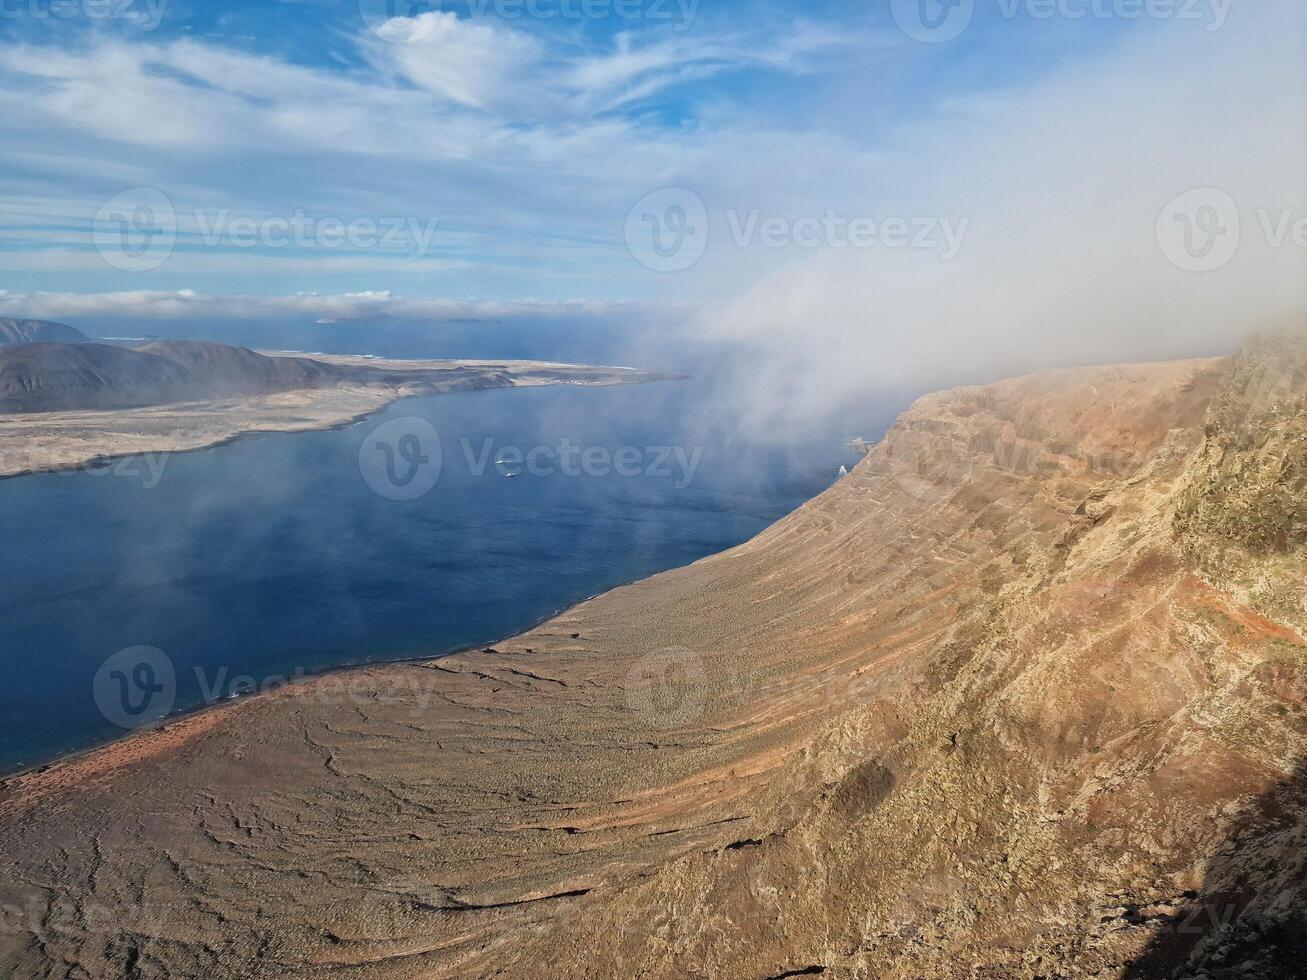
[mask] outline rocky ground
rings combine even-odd
[[[30,977],[1025,977],[1300,976],[1304,950],[1304,765],[1307,736],[1307,338],[1291,333],[1258,339],[1233,359],[1059,371],[931,396],[917,403],[844,480],[745,546],[597,598],[530,632],[480,652],[327,676],[210,711],[7,783],[0,794],[0,974]]]

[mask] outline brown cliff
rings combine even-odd
[[[1299,960],[1304,912],[1302,760],[1307,757],[1306,344],[1298,334],[1259,339],[1234,359],[1054,371],[922,399],[847,478],[745,546],[597,598],[488,651],[323,677],[201,714],[8,783],[0,796],[0,971],[24,976],[315,977],[911,977],[1166,976],[1172,969],[1281,977]]]

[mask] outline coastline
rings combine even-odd
[[[145,455],[167,455],[212,449],[253,435],[335,430],[350,427],[407,398],[474,390],[566,384],[597,387],[683,379],[682,375],[628,368],[520,360],[490,361],[448,360],[394,361],[350,355],[326,355],[323,362],[366,367],[379,373],[377,381],[208,401],[184,402],[122,409],[0,414],[0,480],[101,468],[117,460]],[[385,373],[395,373],[396,379],[385,379]]]
[[[1255,609],[1195,576],[1172,532],[1175,498],[1224,456],[1207,445],[1209,409],[1231,390],[1220,361],[1083,369],[1070,376],[1036,375],[920,399],[844,479],[742,545],[607,592],[491,647],[411,662],[346,668],[222,705],[3,784],[0,833],[9,856],[0,899],[33,912],[8,954],[31,973],[57,956],[103,974],[146,952],[173,976],[252,976],[270,972],[392,980],[420,975],[533,977],[542,961],[566,972],[623,977],[637,961],[653,976],[683,976],[688,962],[712,975],[780,976],[807,962],[841,974],[940,975],[959,954],[999,974],[1016,961],[972,916],[945,924],[946,949],[916,951],[905,970],[899,945],[831,947],[829,931],[804,929],[806,909],[827,908],[849,932],[939,928],[937,893],[905,891],[904,882],[946,876],[980,900],[980,919],[1052,931],[1035,952],[1068,963],[1082,924],[1156,899],[1134,871],[1121,871],[1135,841],[1124,832],[1087,851],[1085,830],[1103,820],[1101,768],[1155,817],[1148,829],[1189,841],[1183,867],[1219,848],[1228,828],[1203,822],[1209,784],[1182,781],[1202,718],[1176,731],[1156,725],[1158,711],[1247,697],[1244,671],[1232,672],[1220,689],[1177,690],[1171,670],[1140,675],[1137,646],[1112,642],[1122,625],[1148,620],[1157,663],[1196,673],[1209,653],[1277,662],[1280,631],[1231,632],[1224,624],[1250,621]],[[1265,708],[1247,736],[1243,716],[1219,729],[1234,736],[1218,758],[1221,800],[1257,794],[1284,768],[1274,747],[1301,736],[1295,719]],[[1016,853],[1040,883],[1018,882],[1025,896],[1047,881],[1077,903],[1058,924],[987,883]],[[1092,957],[1128,963],[1144,933],[1093,933]],[[977,447],[966,468],[903,468],[903,460],[954,459],[958,447]],[[1135,700],[1102,685],[1101,669],[1140,681]],[[1046,721],[1050,675],[1071,698]],[[742,934],[736,924],[762,908],[781,918]],[[1014,430],[1039,454],[1011,466]],[[1136,461],[1120,472],[1095,465],[1108,450]],[[56,906],[85,916],[71,931],[50,920]],[[680,943],[666,943],[667,922],[696,924]],[[116,917],[104,924],[89,915],[108,895]],[[1188,632],[1196,623],[1213,645],[1194,650]],[[973,818],[1005,828],[1001,835],[971,831]],[[123,929],[142,940],[124,953]]]
[[[202,714],[221,714],[228,709],[273,697],[292,696],[313,682],[347,673],[411,666],[484,653],[490,648],[511,643],[560,618],[570,616],[587,603],[648,582],[670,572],[680,571],[735,550],[731,548],[654,575],[633,579],[564,604],[511,632],[481,642],[375,659],[357,659],[315,668],[295,677],[276,690],[259,690],[179,708],[153,724],[65,750],[47,759],[19,768],[0,770],[0,812],[15,783],[140,740],[149,741]],[[661,380],[682,380],[687,376],[649,371],[636,368],[539,361],[414,361],[384,360],[364,355],[311,355],[333,363],[370,365],[392,370],[408,370],[418,365],[500,368],[511,364],[514,370],[580,370],[588,372],[621,372],[612,380],[579,381],[566,378],[547,380],[515,378],[507,383],[490,383],[475,387],[460,387],[437,391],[392,391],[374,407],[335,422],[297,428],[259,429],[238,431],[220,440],[188,448],[154,451],[180,454],[209,450],[261,435],[340,430],[355,425],[407,399],[473,391],[572,384],[596,387],[650,383]],[[71,472],[140,453],[126,453],[78,462],[56,469],[0,474],[0,481],[55,472]],[[1107,367],[1189,366],[1211,369],[1227,361],[1229,357],[1204,357]],[[1076,375],[1095,368],[1055,368],[1000,380],[997,384],[1047,378],[1059,374]],[[921,401],[951,398],[994,385],[963,385],[932,393]],[[747,548],[770,531],[770,527],[734,547]],[[115,410],[100,414],[112,415],[134,410]],[[0,440],[0,465],[3,461],[3,444]],[[793,516],[793,512],[779,519],[778,524]],[[292,353],[259,351],[271,355]]]
[[[263,435],[335,431],[357,425],[404,401],[415,398],[517,387],[547,387],[566,384],[595,387],[650,383],[661,380],[680,380],[686,377],[632,368],[536,361],[385,361],[366,357],[366,364],[388,370],[412,371],[415,367],[458,368],[474,367],[495,373],[476,377],[448,387],[403,385],[392,388],[364,388],[371,404],[348,416],[316,419],[309,424],[246,428],[191,445],[153,443],[150,447],[83,457],[61,465],[3,472],[7,452],[5,423],[19,417],[42,420],[42,416],[0,416],[0,482],[31,475],[67,474],[110,467],[114,461],[152,453],[172,455],[206,451]],[[126,743],[157,744],[174,740],[165,733],[192,730],[194,717],[211,713],[221,715],[226,709],[264,698],[274,692],[258,690],[227,698],[207,700],[175,709],[163,718],[144,727],[105,735],[0,771],[0,804],[21,780],[80,763],[99,753],[137,755]],[[596,597],[639,581],[635,579],[563,604],[507,633],[476,643],[356,659],[314,668],[289,679],[285,687],[293,691],[313,681],[347,672],[410,665],[477,652],[495,644],[508,642]],[[198,402],[130,409],[63,413],[59,416],[95,416],[110,419],[141,413],[165,413],[183,421],[197,411],[226,411],[216,403]],[[295,399],[338,394],[338,388],[285,393]],[[364,362],[359,355],[331,355],[336,363]],[[261,397],[242,400],[246,403],[267,401]]]
[[[103,468],[117,461],[149,453],[172,455],[190,454],[218,448],[261,435],[335,431],[351,427],[408,398],[424,397],[418,394],[400,394],[386,400],[351,417],[297,428],[286,427],[245,429],[195,445],[175,448],[159,448],[107,453],[83,458],[74,461],[44,467],[10,471],[0,470],[0,482],[30,476],[64,474]],[[0,446],[0,466],[3,466],[3,448]],[[117,414],[124,410],[110,410],[107,414]],[[0,424],[3,424],[4,416],[0,416]]]
[[[250,691],[175,709],[162,719],[147,726],[128,730],[106,739],[67,749],[44,761],[6,771],[0,770],[0,813],[4,812],[8,800],[5,794],[25,778],[44,775],[55,769],[73,765],[101,752],[107,752],[138,740],[146,742],[171,731],[198,716],[210,714],[219,715],[225,710],[251,702],[279,696],[295,696],[297,689],[335,675],[396,667],[420,665],[485,652],[523,637],[554,620],[572,613],[587,603],[648,580],[655,575],[630,580],[562,605],[528,623],[516,631],[486,641],[407,655],[356,660],[316,667],[286,680],[285,684],[272,688]]]

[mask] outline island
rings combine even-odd
[[[0,478],[74,468],[121,456],[187,451],[213,446],[248,433],[306,431],[352,424],[400,398],[494,388],[557,385],[607,386],[675,379],[681,375],[628,368],[523,360],[386,360],[373,357],[251,350],[231,345],[194,341],[151,341],[134,348],[94,343],[67,326],[36,321],[0,321],[0,362]]]

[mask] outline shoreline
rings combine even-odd
[[[618,380],[580,381],[564,378],[545,381],[527,381],[434,391],[397,390],[375,406],[346,418],[310,427],[242,430],[205,444],[175,449],[142,450],[102,455],[59,466],[0,474],[0,482],[28,476],[69,474],[110,465],[116,460],[128,459],[149,453],[179,455],[211,450],[266,435],[291,435],[303,432],[328,432],[351,428],[409,399],[519,388],[567,385],[595,388],[669,380],[683,380],[688,376],[646,371],[640,369],[568,364],[557,362],[509,362],[536,366],[540,369],[573,368],[616,373]],[[210,712],[243,704],[270,695],[273,691],[259,690],[177,708],[155,723],[61,751],[52,756],[13,768],[0,768],[0,798],[14,788],[14,782],[44,774],[54,768],[73,765],[95,754],[140,738],[157,737],[180,724]],[[511,633],[482,642],[379,659],[357,659],[315,668],[288,679],[279,689],[292,689],[327,676],[373,668],[399,667],[484,651],[488,647],[506,643],[595,598],[643,580],[635,579],[561,605]],[[482,362],[499,367],[506,362]],[[132,410],[109,410],[108,414]]]
[[[118,460],[147,455],[174,455],[213,449],[258,435],[335,431],[351,427],[409,398],[508,388],[565,385],[601,387],[686,379],[685,375],[639,369],[540,361],[395,361],[351,355],[333,355],[325,362],[341,364],[362,362],[379,371],[412,371],[418,364],[433,374],[429,380],[400,379],[390,388],[380,383],[298,390],[220,400],[174,403],[102,410],[78,409],[57,412],[0,414],[0,481],[29,476],[60,474],[103,468]],[[55,461],[5,470],[5,456],[31,457],[24,435],[35,430],[51,444],[45,450]],[[115,439],[131,440],[139,444],[92,452],[87,450]],[[454,379],[441,376],[440,372],[472,368],[485,373]],[[172,426],[168,434],[147,431],[152,424]],[[193,444],[177,438],[179,429],[195,436]]]
[[[307,670],[274,687],[231,695],[215,700],[175,709],[162,719],[140,728],[131,729],[109,739],[69,749],[43,762],[36,762],[27,767],[0,771],[0,803],[4,803],[4,794],[14,788],[13,784],[25,778],[45,774],[53,769],[85,760],[96,753],[140,739],[163,734],[183,723],[207,714],[273,696],[295,696],[295,689],[321,679],[345,673],[425,664],[449,658],[486,652],[496,646],[509,643],[568,613],[593,600],[639,583],[662,572],[624,582],[558,607],[511,633],[486,641],[418,654],[372,660],[354,660]]]
[[[437,660],[480,653],[523,636],[593,600],[636,585],[672,570],[687,568],[703,559],[630,580],[562,605],[511,633],[483,642],[413,654],[374,660],[353,660],[309,670],[273,691],[258,690],[173,710],[162,720],[142,728],[125,731],[120,735],[64,751],[47,760],[16,769],[0,769],[0,803],[15,781],[42,774],[55,767],[75,763],[93,754],[144,737],[155,736],[188,719],[262,699],[280,691],[291,691],[312,681],[343,673],[428,663]],[[665,380],[685,380],[690,376],[628,368],[568,364],[563,362],[517,362],[549,367],[574,367],[635,373],[641,377],[623,381],[588,383],[563,380],[436,391],[400,392],[377,406],[345,420],[310,428],[241,431],[211,444],[164,452],[182,454],[211,449],[261,435],[340,430],[358,424],[407,399],[518,387],[547,387],[569,383],[583,387],[608,387],[624,384],[642,384]],[[1227,360],[1229,356],[1186,358],[1174,361],[1142,362],[1120,367],[1142,367],[1173,364],[1210,365]],[[27,475],[45,475],[58,472],[73,472],[90,465],[89,461],[61,468],[15,474],[0,474],[0,481]],[[1052,368],[1000,382],[1032,378],[1051,372],[1075,372],[1094,369]],[[986,385],[962,385],[932,393],[942,397]],[[363,360],[367,355],[327,355],[340,361]],[[142,454],[138,452],[102,457],[101,463]],[[735,547],[745,546],[757,539],[756,535]],[[508,362],[486,361],[474,363],[501,365]],[[726,552],[714,552],[709,558]]]
[[[77,462],[14,472],[0,472],[0,482],[31,476],[64,475],[87,470],[101,469],[114,462],[147,454],[162,455],[185,455],[219,448],[244,440],[266,435],[292,435],[300,433],[336,431],[351,427],[381,412],[394,405],[411,398],[427,397],[421,394],[402,394],[352,418],[309,428],[291,429],[259,429],[243,430],[205,444],[174,449],[146,450],[106,454],[87,458]]]
[[[169,975],[243,977],[269,971],[391,979],[407,974],[535,976],[542,961],[564,972],[621,976],[633,961],[670,978],[701,967],[727,976],[778,976],[809,963],[840,973],[891,974],[904,963],[898,941],[946,927],[940,949],[913,956],[906,972],[934,976],[960,961],[1001,973],[1036,962],[1011,957],[1007,928],[1042,937],[1036,952],[1068,966],[1134,961],[1138,937],[1115,928],[1122,907],[1147,907],[1179,885],[1223,901],[1224,882],[1188,877],[1239,833],[1241,806],[1275,791],[1303,728],[1234,669],[1204,683],[1209,663],[1267,661],[1272,694],[1290,682],[1277,627],[1304,632],[1294,617],[1236,630],[1260,614],[1218,581],[1203,589],[1184,548],[1221,544],[1223,524],[1174,535],[1176,500],[1228,462],[1224,449],[1278,410],[1277,387],[1253,382],[1247,422],[1210,445],[1209,413],[1247,378],[1221,366],[1176,364],[1085,370],[1070,378],[1031,377],[919,400],[847,477],[741,546],[611,591],[483,652],[333,673],[229,702],[5,784],[0,804],[11,866],[0,899],[32,912],[5,951],[31,974],[74,960],[90,974],[117,973],[145,949],[123,947],[123,928],[152,942],[147,953]],[[1139,812],[1158,816],[1144,830],[1185,850],[1132,865]],[[1017,429],[1049,463],[1011,468],[995,449]],[[901,459],[952,459],[962,445],[976,467],[929,469],[904,481]],[[1296,555],[1265,560],[1269,583],[1303,591]],[[1127,471],[1099,470],[1092,461],[1105,446],[1139,461]],[[1211,706],[1239,702],[1258,708],[1212,726]],[[1031,897],[1047,883],[1058,899],[1054,926]],[[1138,643],[1119,642],[1121,628],[1139,628],[1151,659],[1141,668]],[[1299,418],[1291,415],[1272,435],[1291,452]],[[1194,777],[1194,739],[1218,755]],[[1237,871],[1266,859],[1253,845],[1235,853]],[[834,926],[803,927],[811,909],[828,910]],[[951,890],[903,890],[937,875]],[[695,930],[669,946],[666,931],[688,921]],[[757,909],[769,917],[756,931],[737,926]],[[1103,677],[1145,685],[1135,699]],[[1085,951],[1082,925],[1107,922]],[[1046,696],[1050,676],[1066,688],[1055,706]],[[1215,801],[1233,821],[1207,822]],[[867,934],[894,938],[888,946],[859,942]],[[998,941],[975,922],[999,922]]]

